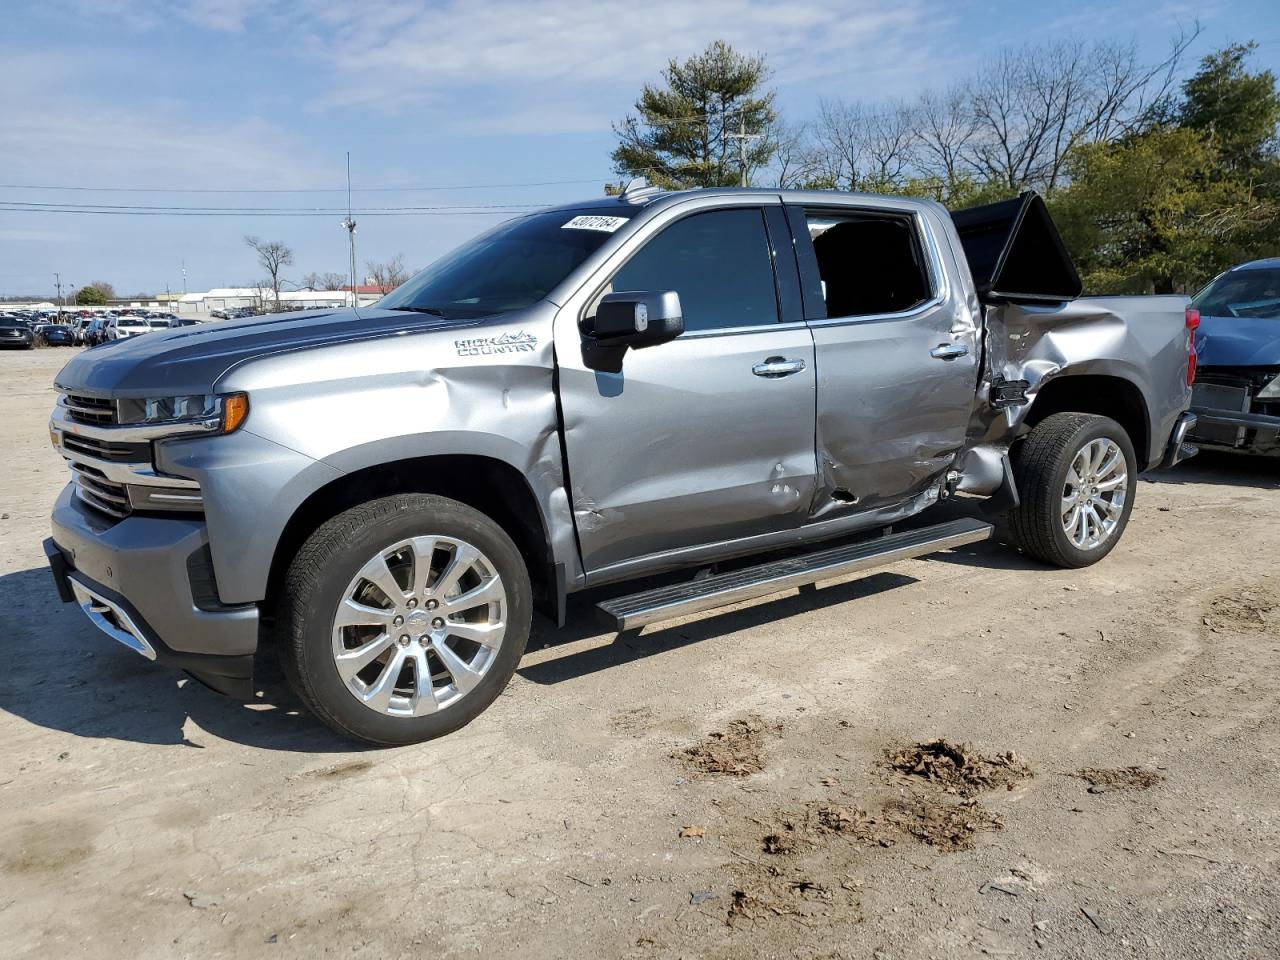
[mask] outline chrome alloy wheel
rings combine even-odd
[[[1128,493],[1127,467],[1123,452],[1115,442],[1106,438],[1097,438],[1086,443],[1073,459],[1067,474],[1061,504],[1061,517],[1064,531],[1077,548],[1084,550],[1096,549],[1108,541],[1116,529],[1123,515]]]
[[[413,717],[434,713],[458,702],[480,682],[495,661],[505,636],[508,596],[494,564],[472,544],[445,536],[422,536],[396,543],[373,556],[348,584],[332,624],[332,652],[338,672],[350,692],[368,708],[390,716]]]

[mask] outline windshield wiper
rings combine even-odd
[[[401,306],[390,309],[401,311],[416,312],[441,317],[446,317],[445,313],[441,308],[426,306]]]

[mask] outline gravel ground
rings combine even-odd
[[[0,690],[0,934],[5,956],[115,958],[342,956],[927,958],[983,956],[1211,958],[1280,956],[1280,672],[1280,463],[1204,457],[1140,482],[1130,530],[1110,558],[1087,571],[1050,571],[993,542],[618,638],[598,631],[586,600],[574,602],[566,630],[540,625],[510,689],[473,725],[442,741],[390,751],[355,751],[310,720],[275,679],[255,704],[238,705],[112,644],[55,596],[39,546],[66,470],[46,441],[52,377],[71,350],[1,354],[0,597],[6,665]]]

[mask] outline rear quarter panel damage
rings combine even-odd
[[[1039,395],[1048,384],[1064,376],[1089,375],[1117,377],[1132,384],[1140,392],[1147,415],[1148,450],[1136,450],[1142,468],[1159,460],[1177,417],[1190,401],[1190,389],[1185,383],[1189,342],[1184,319],[1186,297],[1084,298],[1062,305],[1042,306],[1003,304],[987,307],[985,402],[978,406],[971,429],[974,440],[964,462],[961,490],[990,493],[1000,483],[999,458],[1025,429]],[[991,380],[1027,381],[1027,403],[996,407],[989,403]]]

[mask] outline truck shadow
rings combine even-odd
[[[1157,484],[1190,484],[1194,483],[1269,489],[1280,488],[1280,458],[1274,457],[1252,456],[1205,450],[1198,455],[1171,468],[1151,471],[1143,475],[1142,479]]]
[[[614,633],[595,610],[594,604],[610,596],[609,590],[588,591],[570,598],[567,623],[561,630],[548,620],[536,620],[528,649],[533,652],[564,647],[595,637],[613,635],[612,643],[573,651],[519,667],[516,672],[525,679],[544,685],[559,683],[744,630],[756,628],[803,613],[814,612],[918,582],[911,577],[885,571],[826,587],[802,589],[798,592],[736,610],[707,614],[696,620],[670,626],[653,626],[642,632]]]
[[[293,697],[274,662],[265,662],[258,699],[247,705],[215,693],[180,672],[148,662],[98,632],[74,605],[58,601],[47,569],[32,569],[0,576],[0,608],[7,612],[0,640],[6,668],[0,679],[0,710],[38,726],[82,737],[200,748],[212,736],[263,749],[309,753],[360,751],[358,744],[338,738],[310,716]]]

